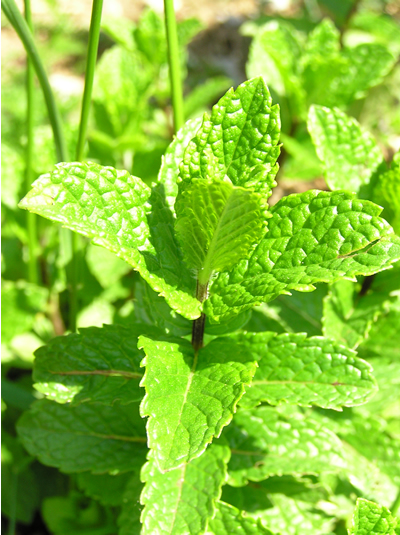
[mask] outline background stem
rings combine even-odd
[[[30,60],[34,68],[43,92],[54,137],[57,157],[57,161],[68,161],[68,156],[64,137],[61,124],[61,120],[51,87],[40,57],[27,23],[19,11],[17,6],[14,0],[1,0],[2,10],[8,19],[21,40]]]
[[[183,96],[181,76],[181,69],[179,53],[179,47],[175,14],[173,0],[164,0],[165,20],[167,40],[168,56],[172,99],[173,107],[174,127],[176,132],[184,125],[184,117]]]
[[[34,134],[34,69],[31,59],[27,56],[26,84],[27,96],[27,134],[26,157],[25,192],[28,192],[34,179],[33,168]],[[38,271],[37,258],[38,250],[37,235],[36,214],[29,212],[26,213],[27,221],[28,249],[29,254],[28,261],[28,278],[29,282],[38,284]],[[32,21],[30,0],[24,0],[25,19],[30,30],[32,31]]]

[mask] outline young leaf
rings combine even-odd
[[[251,410],[239,410],[235,416],[233,423],[224,431],[224,436],[230,444],[232,456],[228,467],[229,473],[229,484],[236,486],[243,486],[248,481],[261,481],[270,475],[295,474],[316,474],[327,471],[334,472],[346,466],[341,450],[341,443],[337,436],[325,429],[322,424],[297,417],[286,417],[275,409],[267,407],[261,407]]]
[[[167,533],[171,535],[179,535],[183,533],[193,535],[200,535],[205,532],[208,520],[214,516],[215,508],[215,501],[221,496],[221,488],[227,477],[227,465],[230,456],[229,447],[222,445],[211,445],[200,457],[182,465],[177,469],[165,473],[161,473],[151,455],[147,464],[143,467],[141,476],[142,480],[146,483],[141,497],[141,503],[145,506],[141,518],[143,526],[141,534],[146,535],[152,535],[156,533]]]
[[[200,284],[207,284],[213,271],[224,271],[230,269],[240,260],[247,257],[253,245],[259,241],[265,232],[263,209],[266,207],[265,200],[261,195],[242,188],[236,188],[227,182],[217,181],[210,182],[201,180],[194,180],[186,189],[182,195],[175,228],[188,268],[198,270],[198,280]]]
[[[317,58],[321,58],[325,59],[332,56],[336,56],[340,51],[340,33],[331,19],[325,18],[312,30],[308,36],[305,46],[305,52],[302,59],[305,64],[315,62]]]
[[[37,390],[51,399],[60,403],[70,403],[95,402],[111,406],[116,400],[123,404],[127,404],[142,400],[143,392],[139,385],[143,375],[139,365],[145,354],[137,349],[138,337],[144,333],[157,333],[157,329],[141,325],[134,325],[129,328],[117,325],[104,325],[103,329],[94,327],[79,330],[81,334],[74,334],[55,338],[36,352],[36,356],[33,379]]]
[[[357,121],[336,108],[332,109],[319,106],[312,106],[309,111],[308,128],[315,146],[317,154],[325,168],[325,178],[330,190],[344,189],[355,192],[359,192],[362,186],[367,186],[383,160],[383,156],[372,135],[362,129]]]
[[[42,463],[56,467],[65,472],[76,472],[89,471],[93,473],[122,472],[133,470],[142,464],[146,450],[146,441],[144,424],[139,415],[137,408],[131,404],[127,406],[102,407],[100,412],[98,405],[84,404],[74,407],[44,400],[34,402],[29,411],[25,412],[17,424],[18,433],[25,447],[31,455],[37,456]]]
[[[260,521],[244,515],[240,510],[226,503],[220,501],[217,503],[217,507],[215,517],[210,520],[207,535],[229,535],[233,534],[248,535],[274,535],[271,531],[263,526]]]
[[[179,188],[183,188],[195,178],[224,180],[227,175],[233,185],[252,189],[270,195],[271,188],[275,185],[274,178],[278,169],[276,162],[279,155],[279,148],[278,144],[280,128],[279,111],[278,106],[272,106],[272,100],[263,78],[255,78],[241,84],[236,91],[230,89],[213,108],[211,118],[205,114],[201,127],[186,149],[180,169],[180,176],[183,183]]]
[[[132,176],[126,171],[121,171],[91,163],[61,163],[56,166],[52,173],[41,176],[34,184],[33,188],[21,202],[19,206],[49,219],[60,222],[66,227],[93,239],[94,243],[101,245],[121,257],[137,270],[153,289],[161,293],[175,310],[190,319],[194,319],[200,315],[200,304],[195,298],[195,280],[185,267],[173,234],[173,217],[166,205],[159,187],[151,190],[138,178]]]
[[[241,400],[240,405],[247,408],[254,407],[262,402],[267,402],[272,405],[286,403],[304,406],[315,405],[323,408],[338,409],[343,406],[358,405],[365,402],[377,389],[372,373],[372,368],[368,363],[356,357],[354,352],[327,339],[319,336],[310,338],[305,334],[284,334],[272,337],[270,333],[257,333],[240,337],[240,341],[248,346],[258,357],[258,367],[251,386]]]
[[[231,317],[242,311],[262,302],[267,302],[292,289],[300,291],[312,291],[316,282],[334,282],[342,278],[352,279],[359,274],[369,275],[388,268],[400,257],[400,240],[394,236],[391,227],[379,216],[381,208],[368,201],[359,201],[354,194],[346,192],[322,192],[311,190],[304,193],[290,195],[280,200],[270,211],[272,215],[267,222],[268,231],[248,260],[243,260],[230,273],[220,273],[210,288],[210,297],[205,303],[204,311],[215,321]]]
[[[352,526],[349,531],[349,535],[395,535],[395,528],[397,524],[397,520],[393,517],[387,508],[358,497],[352,521]]]
[[[354,283],[345,280],[338,281],[331,286],[328,294],[325,298],[323,304],[323,334],[344,344],[348,347],[354,349],[367,337],[373,323],[377,320],[379,316],[386,312],[390,301],[390,297],[388,293],[373,292],[360,296]]]
[[[153,339],[143,336],[139,340],[139,347],[143,347],[146,357],[143,362],[147,369],[142,384],[146,389],[146,395],[142,403],[141,412],[143,416],[149,416],[147,427],[149,447],[154,450],[154,460],[162,471],[173,469],[201,455],[214,436],[219,436],[223,427],[230,422],[237,404],[244,392],[244,386],[249,384],[254,375],[256,368],[253,355],[238,344],[226,338],[215,339],[196,354],[190,342],[182,339],[166,338]]]

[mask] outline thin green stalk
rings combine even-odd
[[[31,61],[28,56],[27,61],[26,83],[27,95],[27,134],[26,157],[26,179],[25,192],[29,190],[34,179],[33,172],[34,128],[34,69]],[[26,215],[27,219],[28,249],[29,251],[28,266],[28,280],[32,283],[38,284],[38,277],[37,254],[38,250],[36,220],[36,215],[28,211]],[[30,0],[24,0],[25,13],[25,17],[27,24],[31,31],[33,27],[32,23],[31,8]]]
[[[84,156],[84,152],[91,100],[96,62],[97,58],[103,0],[93,0],[87,55],[84,90],[83,95],[78,139],[76,153],[76,161],[82,161]],[[69,317],[69,329],[74,332],[76,329],[76,321],[79,308],[77,288],[79,277],[79,259],[80,242],[78,234],[74,233],[72,240],[71,286]]]
[[[30,30],[27,23],[21,14],[14,0],[1,0],[2,10],[10,22],[20,38],[33,65],[44,95],[50,121],[53,132],[57,156],[58,161],[68,161],[66,145],[61,124],[61,120],[49,82]]]
[[[103,0],[93,0],[91,20],[89,35],[84,91],[83,96],[78,140],[76,154],[77,161],[83,160],[84,150],[90,107],[93,84],[95,68],[97,57],[100,29]]]
[[[183,89],[182,88],[181,73],[177,27],[174,8],[173,0],[164,0],[165,20],[167,38],[168,54],[171,88],[173,108],[174,123],[175,133],[183,126],[184,122]]]

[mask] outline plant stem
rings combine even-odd
[[[84,87],[79,128],[79,133],[76,151],[76,161],[82,161],[84,156],[84,151],[90,108],[95,69],[97,58],[101,19],[102,12],[103,0],[93,0],[88,45]],[[77,287],[79,279],[79,265],[80,261],[79,244],[79,235],[73,232],[72,241],[71,286],[69,316],[69,327],[72,332],[76,331],[76,325],[77,315],[79,308]]]
[[[27,23],[19,11],[17,6],[14,0],[1,0],[2,9],[4,13],[20,38],[31,61],[34,68],[43,92],[54,137],[57,157],[58,161],[68,161],[67,151],[64,137],[61,125],[61,120],[50,84],[39,55],[31,33]]]
[[[202,312],[201,316],[193,321],[192,330],[192,338],[191,342],[194,348],[196,355],[203,346],[203,341],[206,316]],[[207,297],[208,285],[208,281],[206,284],[202,284],[197,281],[196,297],[200,302],[204,302]]]
[[[26,181],[25,188],[25,192],[29,191],[34,178],[33,173],[34,128],[34,70],[31,59],[28,56],[27,61],[26,83],[27,95],[27,134],[26,157],[26,173],[25,177]],[[37,252],[38,250],[36,220],[36,215],[28,211],[26,215],[27,219],[28,249],[29,251],[28,266],[28,278],[29,282],[37,284],[38,280]],[[32,21],[30,0],[24,0],[25,17],[27,24],[32,32]]]
[[[184,125],[184,114],[183,97],[179,51],[177,28],[173,0],[164,0],[165,20],[167,38],[168,56],[172,98],[174,122],[175,133]]]
[[[103,0],[93,0],[89,37],[84,88],[79,129],[79,134],[76,153],[76,157],[77,161],[83,161],[84,150],[91,100],[95,68],[97,57],[100,29]]]
[[[391,507],[390,508],[392,515],[397,516],[397,511],[399,510],[400,506],[400,488],[395,499]]]

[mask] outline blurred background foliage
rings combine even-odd
[[[213,0],[200,2],[184,0],[176,2],[184,83],[186,119],[201,117],[231,85],[237,85],[247,78],[262,74],[281,109],[283,146],[273,203],[282,195],[314,188],[326,189],[321,166],[305,124],[310,104],[336,106],[355,118],[374,135],[388,162],[400,148],[400,3],[394,0]],[[120,505],[111,492],[122,494],[128,478],[106,476],[104,481],[88,475],[67,476],[36,461],[26,453],[14,431],[17,418],[40,394],[32,388],[33,351],[55,336],[68,332],[68,276],[72,254],[64,230],[38,217],[38,283],[28,280],[26,213],[16,207],[25,192],[26,101],[24,49],[4,16],[2,20],[2,342],[2,527],[4,533],[105,535],[116,533]],[[150,184],[157,176],[163,154],[172,139],[173,131],[162,2],[151,0],[146,2],[105,1],[86,156],[89,160],[129,170]],[[100,326],[104,323],[156,322],[162,329],[176,328],[185,333],[189,327],[124,262],[107,251],[80,240],[78,327]],[[43,0],[32,2],[35,37],[61,111],[70,157],[75,153],[84,71],[91,2]],[[360,493],[354,480],[333,476],[283,479],[252,489],[261,504],[270,491],[276,494],[266,506],[272,516],[285,509],[297,514],[295,501],[284,490],[290,488],[304,504],[303,525],[313,533],[343,533],[356,496]],[[392,368],[393,380],[387,385],[387,368],[374,368],[383,390],[366,408],[355,409],[357,425],[342,431],[343,439],[362,449],[363,416],[376,413],[374,433],[378,437],[383,425],[400,441],[398,348],[394,335],[400,331],[398,299],[387,300],[383,316],[372,327],[372,335],[359,346],[360,356],[383,356]],[[323,285],[311,294],[295,294],[289,301],[286,295],[236,320],[235,328],[289,332],[307,331],[309,335],[322,334],[322,309],[327,290]],[[34,177],[49,171],[57,160],[43,97],[36,82],[34,124]],[[225,487],[224,500],[251,512],[255,507],[239,489]],[[371,497],[378,500],[387,491],[393,494],[393,482],[387,479],[372,483]],[[373,283],[378,291],[389,292],[387,279],[377,276]],[[335,430],[335,420],[315,411],[331,428]],[[337,419],[347,419],[350,409]],[[290,527],[279,525],[285,534]],[[391,281],[400,273],[395,269]]]

